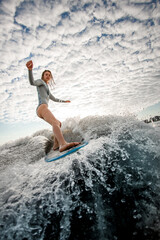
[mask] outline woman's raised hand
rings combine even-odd
[[[33,67],[33,63],[31,59],[30,62],[29,60],[26,64],[26,67],[30,70],[32,70]]]

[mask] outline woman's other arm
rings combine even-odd
[[[39,80],[34,81],[36,80],[34,80],[32,71],[33,67],[33,63],[31,59],[30,62],[29,60],[26,64],[27,69],[28,67],[29,80],[30,84],[34,86],[38,86],[42,85],[42,82]]]

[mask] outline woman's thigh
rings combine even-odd
[[[49,107],[45,104],[43,104],[39,106],[37,110],[37,115],[41,118],[43,119],[51,125],[53,126],[54,124],[58,124],[59,126],[59,122],[48,108]]]

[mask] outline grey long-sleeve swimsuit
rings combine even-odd
[[[61,99],[56,98],[50,93],[49,88],[47,84],[42,79],[34,80],[32,72],[32,70],[29,70],[29,80],[30,84],[37,87],[38,98],[39,102],[37,109],[38,109],[38,107],[42,104],[47,104],[48,106],[49,99],[50,99],[56,102],[66,102],[63,100],[59,100]]]

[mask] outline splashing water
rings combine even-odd
[[[153,127],[142,122],[138,121],[131,117],[119,117],[109,116],[107,117],[88,117],[82,120],[72,119],[67,120],[63,125],[63,131],[68,141],[73,139],[77,141],[84,139],[90,142],[87,146],[76,153],[53,163],[45,163],[44,158],[46,149],[50,142],[51,132],[47,131],[38,132],[31,137],[28,137],[12,143],[3,145],[0,150],[1,174],[0,172],[1,184],[0,217],[1,239],[31,240],[32,239],[58,239],[62,240],[89,239],[109,240],[116,239],[151,239],[158,240],[160,236],[160,213],[159,194],[160,190],[159,181],[160,139],[160,130]]]

